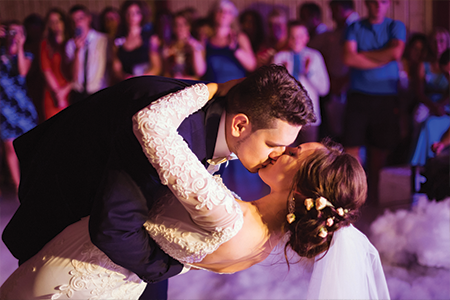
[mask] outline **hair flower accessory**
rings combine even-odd
[[[330,206],[333,207],[333,204],[327,200],[327,199],[323,197],[320,197],[316,199],[315,204],[317,210],[319,211],[326,207],[326,206]]]
[[[326,228],[325,227],[321,227],[319,231],[319,232],[318,236],[322,238],[326,238],[328,234],[328,232]]]
[[[327,219],[326,223],[327,227],[331,227],[334,223],[333,217],[332,219],[331,217]]]
[[[295,213],[294,215],[295,207],[295,199],[294,197],[288,201],[288,213],[286,217],[288,223],[290,224],[295,221]]]
[[[294,213],[290,213],[285,217],[287,218],[287,222],[290,224],[295,221],[295,215]]]
[[[343,217],[345,214],[346,213],[348,213],[348,210],[347,209],[343,209],[342,207],[338,208],[336,210],[339,216]]]
[[[306,208],[307,211],[312,210],[310,209],[314,207],[314,203],[312,198],[307,198],[306,200],[305,198],[304,204]]]

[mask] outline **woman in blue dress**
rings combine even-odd
[[[27,95],[26,82],[25,78],[30,68],[33,57],[31,53],[25,52],[23,48],[26,39],[23,26],[17,21],[12,21],[2,29],[1,33],[5,38],[5,46],[0,48],[0,137],[3,143],[6,161],[10,170],[12,180],[16,188],[18,187],[20,178],[19,164],[12,143],[15,138],[23,134],[37,125],[38,121],[38,117],[37,112],[31,100]]]
[[[234,3],[228,0],[219,0],[213,7],[210,14],[213,24],[213,34],[206,44],[206,54],[207,70],[204,79],[210,81],[221,83],[234,79],[245,77],[247,73],[255,70],[256,66],[256,59],[248,36],[244,33],[239,31],[234,28],[238,11]]]
[[[213,34],[206,43],[206,59],[207,69],[203,79],[207,81],[222,83],[227,81],[244,77],[249,73],[255,70],[256,66],[256,58],[252,48],[250,40],[246,34],[237,29],[236,21],[238,15],[238,11],[234,3],[229,0],[219,0],[213,6],[210,13],[210,18],[213,25]],[[268,193],[269,189],[258,176],[247,171],[239,160],[233,160],[228,163],[227,170],[223,175],[224,182],[230,186],[236,187],[235,191],[245,199],[254,200]]]
[[[445,28],[436,28],[433,32],[430,38],[430,48],[432,57],[430,61],[424,62],[419,66],[418,78],[416,86],[416,92],[421,103],[416,114],[416,121],[421,122],[421,128],[411,162],[411,166],[424,166],[429,158],[434,157],[434,154],[431,148],[432,144],[438,141],[450,125],[450,104],[448,92],[449,86],[449,82],[440,65],[439,60],[444,53],[450,46],[450,34]]]

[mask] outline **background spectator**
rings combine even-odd
[[[450,47],[450,36],[448,31],[443,28],[435,28],[429,37],[429,55],[428,60],[419,64],[419,69],[417,73],[418,78],[415,87],[416,87],[415,91],[419,98],[420,104],[414,118],[418,123],[422,123],[430,115],[440,116],[444,114],[446,109],[447,101],[445,96],[448,95],[448,81],[444,74],[439,67],[439,58],[446,49]]]
[[[119,81],[133,76],[142,75],[160,75],[162,71],[162,60],[158,50],[159,42],[157,36],[152,36],[152,32],[145,30],[144,26],[147,22],[147,16],[144,14],[145,10],[143,1],[127,0],[122,5],[120,10],[122,18],[122,25],[124,29],[125,35],[115,40],[116,49],[113,64],[113,68],[115,76]]]
[[[193,37],[199,41],[206,48],[206,44],[213,34],[213,29],[212,27],[210,18],[205,17],[207,18],[199,18],[194,21],[192,27],[192,33]]]
[[[411,162],[411,166],[424,166],[429,158],[435,156],[431,150],[432,144],[438,141],[450,124],[450,111],[449,88],[448,73],[445,72],[445,66],[449,64],[443,54],[450,46],[450,36],[448,31],[442,28],[436,28],[432,33],[430,37],[430,60],[419,65],[419,69],[417,82],[415,85],[417,94],[420,102],[415,121],[421,122],[424,117]],[[442,58],[442,64],[438,61]]]
[[[271,11],[268,16],[268,34],[260,50],[256,54],[258,67],[272,63],[274,55],[278,52],[285,49],[287,46],[288,36],[287,27],[288,19],[286,13],[278,8]]]
[[[320,129],[320,136],[324,137],[328,136],[338,141],[342,141],[343,129],[343,121],[349,85],[349,67],[343,63],[343,55],[344,35],[348,25],[359,19],[359,15],[354,9],[354,4],[352,0],[331,0],[329,4],[336,27],[334,29],[317,35],[314,41],[309,42],[309,47],[319,50],[323,56],[328,72],[330,79],[330,93],[320,99],[320,105],[323,117]]]
[[[191,36],[191,25],[190,12],[182,11],[175,14],[173,27],[174,37],[170,44],[163,47],[164,71],[165,76],[183,79],[199,79],[205,73],[206,69],[205,51],[202,44]]]
[[[68,106],[69,102],[68,97],[72,87],[70,80],[70,74],[65,55],[65,47],[70,35],[70,30],[68,18],[64,12],[58,8],[53,8],[49,10],[45,19],[45,26],[44,37],[41,43],[40,59],[41,69],[45,77],[45,86],[43,102],[43,111],[45,120],[51,117]]]
[[[118,35],[121,21],[120,13],[118,9],[112,6],[108,6],[100,12],[99,21],[99,30],[106,35],[108,39],[107,54],[107,58],[105,76],[106,85],[110,86],[115,84],[121,80],[114,76],[113,65],[115,54],[116,48],[114,42]]]
[[[435,199],[439,201],[444,199],[450,195],[450,188],[449,184],[450,176],[450,161],[449,157],[450,133],[450,119],[444,132],[445,125],[442,120],[438,132],[432,132],[433,135],[441,136],[437,141],[432,144],[431,149],[433,153],[427,161],[424,169],[423,174],[427,181],[421,186],[421,192],[426,193],[429,199]],[[439,62],[441,70],[444,74],[447,80],[450,80],[450,49],[447,49],[441,56]]]
[[[221,83],[234,79],[245,77],[248,72],[252,72],[256,67],[256,60],[249,39],[245,33],[239,31],[236,27],[235,20],[238,14],[237,9],[233,2],[226,0],[222,0],[215,3],[211,11],[210,15],[213,21],[213,34],[206,45],[206,52],[207,70],[204,79],[210,81]]]
[[[303,127],[296,142],[297,143],[314,142],[318,141],[318,129],[321,122],[321,114],[320,110],[319,97],[328,94],[330,84],[328,74],[322,55],[317,50],[306,47],[309,40],[307,28],[300,21],[290,21],[288,28],[288,50],[278,52],[274,58],[274,63],[286,66],[287,70],[304,86],[313,103],[314,111],[317,121],[309,126]]]
[[[43,18],[38,13],[32,13],[24,19],[23,24],[26,34],[26,40],[24,46],[24,51],[33,54],[34,59],[31,64],[30,70],[28,72],[26,78],[27,92],[35,107],[38,113],[39,118],[39,122],[44,120],[43,112],[42,108],[43,94],[45,83],[45,79],[41,71],[39,62],[40,50],[40,44],[45,26]]]
[[[405,48],[402,58],[399,62],[399,94],[400,104],[399,108],[400,138],[399,143],[388,161],[392,164],[408,164],[410,160],[413,145],[416,141],[419,129],[416,123],[413,122],[414,111],[418,103],[418,99],[415,88],[419,66],[423,61],[427,54],[427,40],[426,35],[418,33],[411,35]]]
[[[172,29],[173,21],[173,15],[171,11],[169,9],[165,8],[160,8],[156,13],[154,25],[154,29],[155,35],[159,38],[160,44],[164,44],[166,45],[170,43],[173,35],[173,27]]]
[[[369,195],[368,202],[374,204],[378,203],[378,193],[379,171],[385,166],[388,156],[398,142],[399,120],[399,101],[398,94],[399,72],[397,60],[400,60],[403,53],[406,34],[406,29],[403,23],[386,17],[391,1],[381,0],[366,0],[365,3],[368,10],[368,17],[355,22],[348,27],[345,38],[344,51],[344,62],[351,67],[350,80],[350,92],[347,98],[345,118],[343,143],[347,152],[363,163],[360,151],[362,146],[367,146],[367,162]]]
[[[326,32],[328,29],[326,25],[322,21],[322,11],[319,5],[313,2],[304,2],[299,6],[298,11],[298,18],[306,27],[308,31],[310,37],[310,41],[313,41],[317,35]]]
[[[107,57],[107,47],[108,41],[106,35],[91,28],[91,15],[88,9],[82,5],[75,5],[70,9],[69,14],[74,26],[74,37],[67,42],[66,49],[66,55],[71,64],[71,69],[72,77],[74,82],[72,91],[70,97],[70,102],[75,103],[85,98],[89,95],[98,91],[106,86],[105,74]]]
[[[0,33],[5,36],[5,45],[0,48],[0,119],[0,135],[3,145],[7,164],[9,168],[14,187],[17,189],[19,185],[20,177],[19,163],[13,147],[13,140],[36,126],[38,122],[38,114],[31,100],[27,94],[26,82],[25,78],[31,66],[33,58],[32,54],[24,51],[24,44],[26,39],[26,35],[23,27],[19,21],[11,21],[6,24],[3,32]]]
[[[263,42],[265,33],[264,30],[264,25],[261,14],[257,11],[252,9],[248,9],[243,12],[239,15],[239,22],[241,30],[247,35],[250,41],[254,53],[257,53]]]
[[[100,31],[106,34],[107,35],[109,40],[112,41],[117,37],[118,32],[121,21],[120,13],[118,9],[112,6],[107,6],[107,7],[103,9],[100,15]]]

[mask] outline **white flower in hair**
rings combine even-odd
[[[328,218],[326,222],[326,224],[329,228],[330,227],[334,224],[333,218]]]
[[[333,206],[327,199],[323,197],[320,197],[316,199],[316,204],[315,202],[316,208],[319,211],[326,207],[327,205],[332,206]]]
[[[342,207],[338,208],[337,207],[336,212],[337,212],[339,216],[343,217],[345,213],[349,212],[348,211],[347,209],[343,209]]]
[[[314,203],[312,198],[307,198],[306,200],[305,198],[304,204],[306,208],[307,211],[312,210],[310,209],[314,207]]]
[[[318,236],[323,238],[327,237],[328,233],[326,228],[325,227],[321,227],[319,231],[319,232]]]

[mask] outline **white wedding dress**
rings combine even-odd
[[[243,214],[233,195],[222,183],[220,177],[210,175],[188,147],[176,130],[185,117],[204,106],[209,96],[207,87],[203,84],[198,84],[175,93],[165,96],[139,112],[133,119],[135,133],[152,165],[156,168],[163,184],[167,184],[176,197],[171,197],[159,210],[157,216],[148,220],[144,225],[150,235],[161,247],[169,255],[187,265],[201,261],[207,255],[214,252],[221,244],[231,239],[243,227]],[[69,226],[51,241],[37,254],[18,268],[7,280],[0,289],[0,299],[137,299],[147,285],[135,274],[115,264],[101,251],[91,243],[88,231],[89,218],[85,218]],[[377,250],[373,247],[365,236],[352,226],[335,232],[331,246],[325,257],[316,260],[307,298],[360,299],[388,299],[389,294]]]

